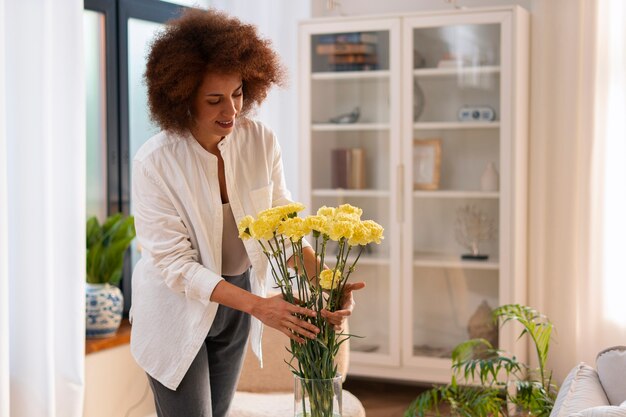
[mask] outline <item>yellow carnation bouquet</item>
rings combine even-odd
[[[240,238],[246,240],[251,238],[257,240],[270,263],[272,276],[285,301],[313,310],[317,313],[315,317],[299,316],[300,319],[309,321],[321,330],[315,339],[306,339],[302,345],[292,340],[290,353],[297,359],[297,364],[289,363],[294,374],[303,380],[331,380],[337,377],[337,368],[334,362],[340,345],[353,336],[342,331],[337,334],[333,326],[320,314],[323,309],[333,312],[341,308],[343,290],[365,247],[371,243],[380,244],[383,237],[383,227],[371,220],[361,220],[362,210],[348,204],[332,207],[322,206],[316,214],[302,218],[297,215],[306,207],[298,202],[268,209],[259,213],[256,219],[248,215],[238,223]],[[332,416],[332,396],[325,395],[325,389],[314,391],[312,385],[304,388],[310,398],[309,410],[303,406],[303,416],[321,417]],[[316,260],[314,276],[298,265],[305,265],[303,238],[312,235]],[[329,261],[327,266],[326,251],[330,241],[336,242],[336,255],[333,263]],[[295,260],[293,268],[288,268],[287,248],[292,249]]]

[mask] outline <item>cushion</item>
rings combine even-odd
[[[294,397],[293,392],[283,393],[266,394],[236,391],[230,410],[229,417],[293,417],[294,409]],[[354,395],[344,389],[342,392],[342,417],[365,417],[365,411],[360,401]]]
[[[626,408],[622,407],[612,406],[599,406],[586,409],[578,413],[571,414],[569,417],[626,417]]]
[[[569,417],[573,414],[592,407],[610,405],[599,379],[596,370],[584,363],[581,363],[572,369],[564,381],[559,391],[552,411],[549,417]]]
[[[596,367],[600,381],[611,405],[618,405],[626,400],[626,346],[615,346],[602,351],[597,355],[596,362]]]

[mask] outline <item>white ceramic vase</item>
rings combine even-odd
[[[481,176],[481,190],[491,192],[499,190],[499,174],[493,162],[489,162],[485,168]]]
[[[96,284],[86,283],[86,337],[99,338],[109,337],[115,335],[121,323],[123,308],[123,295],[118,287],[108,284]]]

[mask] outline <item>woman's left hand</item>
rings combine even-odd
[[[355,283],[347,283],[345,284],[341,298],[342,302],[341,308],[333,312],[326,310],[322,310],[321,314],[334,328],[335,330],[339,331],[342,329],[344,320],[349,316],[350,316],[354,308],[355,304],[354,298],[352,292],[359,290],[365,287],[365,282],[357,282]]]

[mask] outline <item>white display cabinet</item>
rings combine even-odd
[[[323,205],[354,204],[364,209],[363,217],[374,219],[385,227],[385,240],[362,257],[354,276],[368,285],[356,295],[358,304],[351,319],[351,332],[362,337],[351,340],[351,375],[428,382],[449,382],[451,349],[468,338],[468,323],[483,301],[493,308],[506,303],[525,303],[526,281],[527,154],[529,15],[522,7],[512,7],[313,20],[300,24],[300,105],[301,173],[300,196],[311,212]],[[468,250],[459,243],[458,231],[475,236],[490,237],[479,245],[479,255],[488,259],[461,259]],[[502,330],[498,338],[499,346],[524,358],[526,349],[515,343],[516,334]],[[487,175],[489,163],[497,169],[498,176]],[[474,212],[474,217],[459,215],[463,208]],[[471,229],[475,218],[481,219],[483,226]]]

